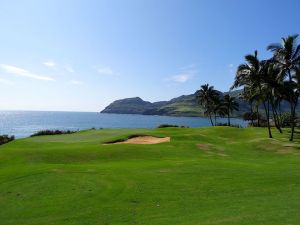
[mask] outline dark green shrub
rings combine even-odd
[[[9,142],[14,140],[16,138],[14,136],[2,135],[0,135],[0,145],[5,144]]]
[[[230,127],[241,128],[243,128],[241,125],[231,124],[230,123]],[[217,123],[216,126],[228,126],[228,124],[226,123]]]
[[[162,124],[157,127],[158,128],[163,128],[174,127],[187,128],[189,127],[187,126],[181,126],[169,124]]]
[[[31,135],[31,137],[37,136],[50,135],[54,135],[69,134],[75,133],[77,131],[65,130],[67,131],[57,130],[41,130],[43,131],[39,131]]]
[[[161,128],[174,127],[180,127],[177,125],[166,124],[162,124],[160,125],[156,128]]]
[[[290,127],[291,123],[291,113],[289,112],[285,112],[281,114],[280,117],[282,123],[282,127]]]
[[[245,112],[243,115],[243,119],[246,121],[254,121],[258,119],[258,115],[260,119],[261,117],[263,117],[256,112]]]

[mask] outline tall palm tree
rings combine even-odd
[[[232,125],[230,123],[230,114],[234,111],[239,111],[239,105],[235,98],[236,97],[232,97],[228,94],[227,93],[224,97],[224,103],[223,103],[226,108],[227,115],[228,121],[228,126]]]
[[[282,78],[282,71],[280,67],[279,67],[277,63],[275,63],[273,59],[269,59],[271,60],[267,60],[266,70],[265,74],[263,87],[268,96],[268,100],[271,106],[272,110],[273,119],[276,127],[280,133],[282,133],[281,126],[279,111],[280,109],[280,103],[282,99],[282,95],[283,85],[281,78]]]
[[[270,127],[269,116],[269,108],[265,100],[265,97],[263,87],[264,79],[266,71],[266,65],[267,65],[266,61],[260,61],[258,58],[258,53],[256,50],[253,55],[251,54],[245,56],[245,59],[246,63],[239,66],[237,70],[235,80],[233,85],[231,89],[239,87],[246,87],[254,90],[258,90],[259,95],[260,99],[258,100],[262,101],[264,108],[267,121],[268,130],[269,136],[269,138],[272,138],[272,135]]]
[[[219,93],[215,90],[213,86],[209,86],[209,84],[206,84],[201,86],[200,90],[197,91],[196,98],[200,104],[202,106],[203,106],[205,111],[204,112],[205,116],[209,116],[212,127],[214,125],[212,120],[213,106],[214,101],[218,95]]]
[[[299,70],[300,66],[300,43],[298,46],[297,41],[298,35],[291,35],[286,38],[282,38],[282,43],[278,43],[269,45],[267,49],[273,52],[274,56],[273,58],[276,62],[281,68],[283,72],[282,75],[282,80],[284,80],[287,76],[290,83],[289,86],[288,96],[288,100],[290,104],[291,118],[291,132],[290,141],[293,141],[294,135],[295,122],[296,114],[296,108],[299,100],[294,98],[297,96],[297,88],[295,88],[295,83],[293,82],[298,82],[298,80],[295,81],[295,73]]]

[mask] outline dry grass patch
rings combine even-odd
[[[211,146],[210,144],[198,144],[196,145],[199,149],[204,150],[210,150]]]

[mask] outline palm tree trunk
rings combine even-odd
[[[228,126],[231,126],[230,121],[230,112],[228,108]]]
[[[251,119],[251,125],[254,126],[253,115],[253,103],[254,102],[250,101],[250,105]]]
[[[216,118],[216,113],[214,114],[215,126],[217,125]]]
[[[290,141],[293,141],[294,137],[295,125],[296,113],[296,109],[298,102],[298,97],[297,95],[296,102],[295,101],[294,106],[292,110],[291,119],[292,120],[291,123],[291,132]]]
[[[291,132],[290,141],[293,141],[294,137],[294,133],[295,123],[295,111],[296,110],[292,109],[291,118]]]
[[[266,103],[263,99],[263,104],[266,116],[267,121],[267,125],[268,129],[269,138],[272,138],[272,135],[270,127],[269,116],[269,109],[268,111],[269,107],[269,99],[267,100],[268,104],[268,108],[267,109]],[[260,96],[264,96],[262,94],[261,86],[259,85]]]
[[[272,97],[270,101],[271,103],[273,117],[275,124],[276,127],[281,134],[282,132],[282,130],[279,124],[279,120],[277,110],[276,112],[276,108],[274,102],[274,98]]]
[[[269,114],[267,106],[265,101],[263,101],[263,104],[265,112],[267,123],[268,130],[269,138],[272,138],[272,133],[271,132],[269,118]],[[269,103],[268,104],[269,106]]]
[[[269,100],[267,100],[267,124],[268,126],[269,138],[272,138],[272,134],[271,131],[269,117],[270,119],[270,107],[269,109],[270,105]]]
[[[284,126],[283,125],[282,117],[281,106],[281,101],[280,99],[278,106],[279,119],[280,127]]]
[[[211,114],[209,114],[210,122],[211,120],[211,125],[214,126],[212,119]]]
[[[298,100],[298,97],[295,104],[294,102],[293,104],[292,96],[290,96],[290,102],[289,100],[290,104],[291,118],[291,132],[290,141],[293,141],[294,136],[295,116],[295,111]],[[292,78],[290,70],[288,68],[289,82],[292,82]],[[295,107],[293,106],[294,104],[295,106]]]
[[[260,119],[259,114],[258,105],[256,105],[257,119],[257,126],[260,127]]]

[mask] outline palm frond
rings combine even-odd
[[[295,49],[294,54],[293,52],[292,58],[294,59],[300,56],[300,45],[298,45]]]
[[[282,47],[282,45],[278,43],[273,43],[267,46],[267,50],[274,52],[278,52]]]
[[[251,67],[255,67],[253,68],[258,69],[259,65],[259,61],[257,57],[257,55],[252,55],[250,54],[245,56],[245,60],[247,61],[250,66]]]

